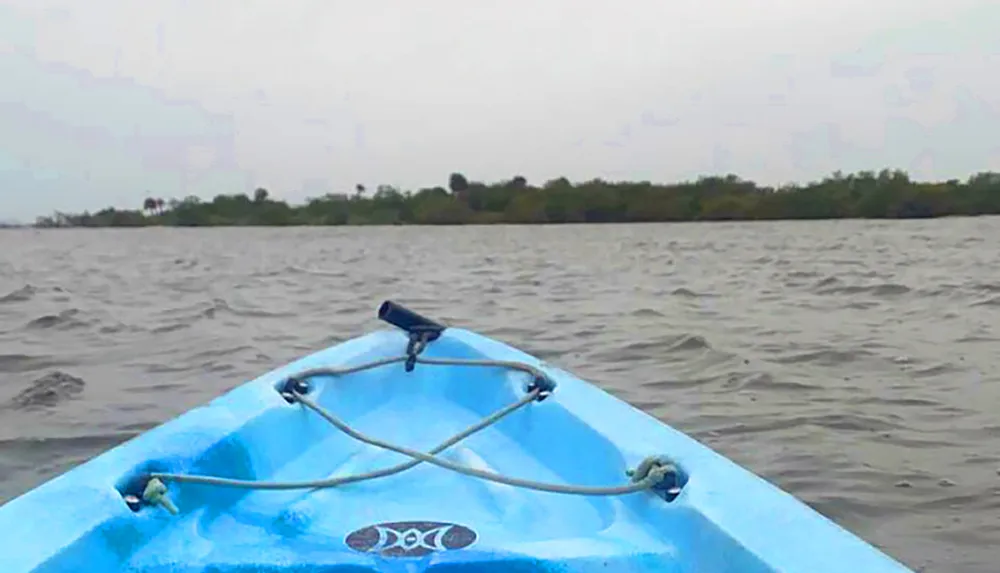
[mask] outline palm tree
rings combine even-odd
[[[462,202],[468,204],[469,200],[469,183],[467,179],[463,174],[454,171],[449,178],[449,188],[454,196],[458,198]]]
[[[459,195],[469,189],[469,183],[466,177],[462,173],[455,172],[450,175],[449,180],[449,188],[453,194]]]

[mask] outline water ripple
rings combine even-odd
[[[926,571],[994,572],[1000,509],[1000,359],[996,349],[1000,336],[1000,250],[990,248],[1000,234],[995,218],[931,220],[508,227],[265,229],[7,232],[0,258],[0,502],[262,372],[310,351],[382,326],[374,318],[375,305],[390,297],[448,322],[503,339],[600,385],[764,476],[914,568]]]

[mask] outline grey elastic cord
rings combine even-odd
[[[326,488],[388,476],[406,470],[419,464],[422,460],[413,459],[387,468],[349,476],[298,482],[276,482],[245,480],[185,474],[151,473],[150,477],[167,481],[182,482],[242,488],[276,490]],[[450,438],[429,451],[429,454],[436,454],[498,421],[504,417],[536,399],[538,394],[537,390],[526,395],[516,402],[494,413]],[[295,393],[295,398],[328,420],[332,421],[333,417],[312,401],[308,401],[301,395]],[[333,424],[339,428],[344,424],[338,421]]]
[[[628,473],[631,483],[618,486],[579,486],[548,483],[506,476],[469,467],[436,457],[435,455],[479,431],[496,423],[508,415],[532,402],[546,397],[553,386],[545,374],[533,366],[513,361],[424,358],[417,356],[415,362],[431,365],[498,367],[512,369],[528,373],[534,380],[526,395],[516,402],[491,414],[479,422],[458,433],[426,453],[396,445],[367,436],[353,429],[306,395],[307,390],[288,389],[281,392],[291,401],[303,404],[349,436],[367,444],[408,456],[412,460],[386,468],[354,475],[316,480],[291,482],[240,480],[221,477],[154,472],[149,475],[147,500],[168,505],[162,481],[183,482],[228,487],[275,490],[326,488],[393,475],[425,462],[469,476],[507,485],[554,493],[602,496],[629,494],[653,488],[661,484],[675,469],[671,463],[656,456],[646,457],[636,468]],[[414,359],[414,355],[381,359],[347,368],[321,368],[304,371],[290,378],[298,381],[317,376],[341,376],[395,363]],[[678,490],[676,484],[669,490],[675,494]]]

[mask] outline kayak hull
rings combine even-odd
[[[520,361],[541,369],[556,385],[554,391],[438,454],[440,458],[473,468],[542,482],[587,486],[628,484],[626,472],[650,456],[664,456],[677,466],[680,491],[668,499],[649,491],[607,496],[545,492],[496,483],[424,462],[392,476],[323,489],[258,490],[189,483],[167,483],[168,497],[179,511],[176,515],[157,505],[130,506],[124,498],[150,471],[208,475],[244,480],[299,481],[364,472],[408,461],[407,456],[354,441],[301,404],[288,402],[279,392],[288,378],[307,369],[347,366],[404,354],[410,339],[400,330],[377,331],[328,348],[268,373],[104,453],[0,507],[0,549],[6,572],[107,571],[165,572],[394,571],[499,571],[832,572],[836,571],[901,572],[907,568],[786,493],[687,436],[588,383],[501,342],[461,329],[449,328],[423,350],[424,357]],[[522,372],[499,368],[395,363],[343,376],[315,376],[310,379],[311,398],[362,433],[425,452],[467,426],[523,397],[532,379]]]

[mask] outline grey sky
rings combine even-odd
[[[813,179],[835,170],[899,167],[920,178],[951,178],[1000,166],[1000,4],[993,0],[531,0],[212,0],[0,0],[0,220],[107,206],[139,207],[145,195],[172,197],[250,191],[260,185],[293,202],[328,192],[386,183],[412,189],[446,182],[451,170],[488,182],[520,174],[537,183],[553,177],[670,180],[730,171],[768,184]]]

